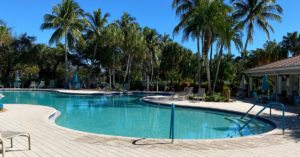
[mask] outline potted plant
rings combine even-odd
[[[230,100],[231,90],[228,86],[224,86],[223,88],[225,96],[228,100],[229,98]]]

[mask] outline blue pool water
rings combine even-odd
[[[54,108],[61,112],[61,116],[56,119],[56,124],[68,128],[93,133],[119,136],[151,138],[160,138],[165,139],[169,138],[170,130],[170,124],[171,106],[156,105],[139,101],[144,95],[114,95],[110,96],[100,95],[95,95],[91,96],[85,95],[75,95],[63,94],[52,92],[30,91],[3,91],[1,92],[5,97],[0,102],[14,104],[31,104],[49,106]],[[246,118],[243,120],[239,120],[242,115],[217,111],[176,107],[175,114],[175,139],[214,139],[240,137],[264,133],[274,129],[274,125],[260,120],[255,120],[239,133],[238,128],[241,126],[250,118]]]

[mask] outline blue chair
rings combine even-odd
[[[273,92],[270,94],[269,101],[271,102],[275,100],[275,94]]]
[[[20,83],[16,81],[15,83],[14,81],[14,88],[20,88]]]
[[[297,106],[298,110],[298,114],[297,118],[299,119],[300,115],[300,96],[294,96],[294,101]]]

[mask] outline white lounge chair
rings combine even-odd
[[[177,98],[175,97],[179,98],[183,96],[188,94],[189,88],[190,87],[185,87],[183,92],[179,92],[172,95],[172,98]]]
[[[36,88],[36,84],[35,81],[31,81],[31,83],[29,87],[30,88]]]
[[[3,140],[8,139],[9,139],[11,143],[11,148],[13,148],[13,138],[17,137],[18,136],[23,136],[28,138],[28,142],[29,150],[31,150],[31,143],[30,134],[25,132],[21,132],[9,131],[1,131],[0,129],[0,144],[2,144],[2,157],[5,157],[5,149],[6,149],[5,145],[5,141]]]
[[[206,96],[205,92],[205,88],[199,88],[197,95],[194,97],[193,96],[193,100],[200,101],[200,100],[205,101],[205,96]]]
[[[45,81],[41,81],[39,85],[38,84],[38,88],[45,88],[46,86],[45,85]]]
[[[0,88],[4,88],[4,86],[1,82],[0,80]]]

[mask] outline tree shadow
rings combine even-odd
[[[143,146],[148,145],[160,145],[173,144],[172,140],[171,142],[165,141],[167,142],[157,142],[157,140],[151,140],[145,141],[148,139],[144,138],[140,138],[140,139],[135,140],[131,143],[134,145],[141,145],[141,146],[145,145]],[[139,143],[140,142],[142,143]]]

